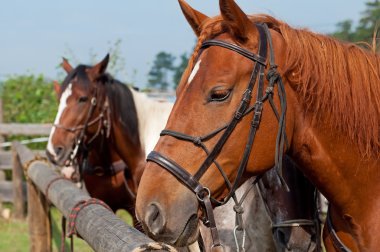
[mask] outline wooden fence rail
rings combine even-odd
[[[50,133],[51,128],[51,124],[34,124],[30,123],[26,124],[16,123],[0,123],[0,135],[6,135],[4,136],[13,135],[36,136],[41,135],[48,136]]]
[[[27,169],[28,181],[28,215],[30,232],[32,244],[31,251],[50,251],[51,247],[51,235],[48,222],[48,205],[45,200],[46,191],[48,188],[48,200],[58,208],[66,218],[68,217],[72,208],[82,201],[85,201],[91,198],[85,192],[79,189],[70,181],[61,179],[57,180],[59,176],[56,172],[52,170],[49,164],[45,161],[36,160],[34,154],[24,146],[18,144],[17,149],[21,163]],[[129,226],[110,211],[101,205],[95,204],[91,204],[84,207],[77,215],[75,226],[78,233],[95,251],[177,251],[170,247],[164,244],[164,249],[149,249],[141,250],[140,246],[147,247],[147,243],[158,245],[149,238],[135,229]]]
[[[26,198],[26,184],[22,180],[23,174],[19,159],[14,147],[15,144],[19,145],[19,142],[12,142],[12,151],[0,151],[0,173],[3,173],[5,171],[12,171],[12,181],[5,180],[5,175],[1,176],[0,181],[0,196],[2,202],[12,203],[15,205],[21,206],[21,202],[25,202]],[[45,151],[33,151],[34,154],[40,156],[45,156]],[[19,218],[18,212],[16,214],[16,218]],[[19,193],[22,192],[22,195]]]
[[[0,151],[0,204],[3,202],[12,203],[17,206],[20,210],[23,204],[22,201],[26,199],[26,185],[19,179],[23,173],[19,171],[18,167],[19,167],[18,161],[13,151]],[[27,136],[46,136],[50,134],[51,124],[13,123],[2,123],[1,116],[0,114],[0,142],[2,142],[4,136],[18,135]],[[5,180],[5,171],[12,171],[12,175],[16,173],[16,181],[9,181]],[[41,156],[44,151],[35,151],[35,155],[36,154]],[[14,213],[14,217],[19,218],[19,212]],[[24,192],[21,196],[20,192]],[[1,107],[1,101],[0,103],[0,109]],[[14,175],[11,177],[15,177]],[[1,108],[0,113],[1,115]]]

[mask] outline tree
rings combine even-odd
[[[169,81],[169,76],[173,70],[173,63],[175,59],[176,58],[169,53],[161,51],[157,54],[152,67],[149,73],[148,74],[148,85],[151,87],[158,88],[161,90],[167,90],[170,84]]]
[[[371,2],[366,2],[366,9],[362,14],[362,16],[359,22],[359,24],[356,30],[356,40],[358,41],[362,40],[363,41],[368,42],[372,41],[373,35],[375,31],[375,29],[379,29],[378,28],[380,17],[380,1],[376,0]]]
[[[337,31],[331,35],[341,40],[348,41],[354,41],[355,37],[355,35],[353,31],[353,21],[351,20],[347,20],[340,22],[336,25],[337,27]]]
[[[174,87],[176,88],[178,85],[181,79],[182,75],[188,64],[189,58],[187,54],[188,53],[183,53],[180,57],[180,61],[178,65],[175,67],[174,68],[174,72],[173,77]]]
[[[348,41],[353,42],[364,42],[372,45],[373,35],[377,30],[379,24],[380,16],[380,4],[379,0],[375,0],[373,1],[369,1],[365,3],[366,7],[365,11],[361,13],[361,18],[357,27],[353,27],[353,20],[347,20],[337,23],[337,31],[332,34],[331,35],[337,38]]]

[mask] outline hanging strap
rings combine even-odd
[[[326,221],[327,228],[330,235],[331,240],[334,247],[336,249],[340,252],[351,252],[351,250],[347,247],[344,244],[340,239],[337,234],[333,226],[330,213],[330,209],[327,214]]]

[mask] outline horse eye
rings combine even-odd
[[[220,102],[224,101],[230,96],[231,92],[231,90],[229,89],[224,89],[222,90],[212,90],[209,97],[209,101],[212,102]]]
[[[88,101],[88,97],[87,96],[83,96],[79,98],[78,101],[80,103],[82,103]]]

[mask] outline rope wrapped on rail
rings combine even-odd
[[[166,244],[161,243],[157,242],[151,242],[133,250],[132,252],[137,252],[154,251],[162,251],[175,252],[178,251],[174,248]]]
[[[91,199],[81,201],[76,204],[71,210],[68,220],[68,230],[67,237],[72,237],[73,235],[77,235],[77,231],[75,226],[76,220],[77,217],[79,213],[83,208],[92,204],[97,204],[102,206],[107,209],[113,213],[113,212],[109,206],[107,204],[100,200],[95,198],[89,198]]]

